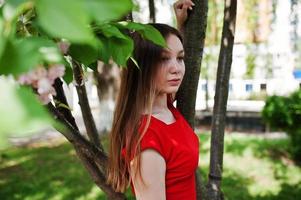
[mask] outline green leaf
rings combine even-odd
[[[130,59],[135,65],[139,70],[140,68],[136,60],[132,57],[130,57]]]
[[[97,26],[97,31],[102,33],[105,37],[110,38],[110,37],[114,37],[122,39],[126,39],[124,34],[115,26],[110,24],[103,24],[99,26]]]
[[[115,20],[119,20],[124,16],[130,12],[133,6],[133,4],[131,0],[86,0],[85,2],[87,10],[91,15],[95,21],[100,22],[100,23]]]
[[[52,36],[57,37],[64,38],[72,42],[79,43],[88,43],[92,42],[94,37],[91,30],[88,26],[90,21],[88,13],[85,9],[84,0],[37,0],[36,3],[36,8],[38,16],[38,21],[40,25],[46,32]]]
[[[89,68],[94,71],[98,70],[97,69],[98,63],[97,61],[95,62],[94,62],[87,66]]]
[[[149,40],[158,45],[163,47],[167,47],[164,37],[161,34],[157,29],[150,25],[145,25],[146,27],[146,29],[139,31],[137,32],[140,32],[144,38]]]
[[[26,72],[40,64],[44,62],[51,63],[58,63],[62,62],[62,57],[55,43],[49,40],[43,38],[33,37],[28,37],[18,40],[9,40],[6,42],[2,56],[0,58],[0,74],[8,75],[9,74],[18,75],[22,73]]]
[[[104,63],[108,64],[111,57],[111,51],[109,45],[109,40],[106,38],[102,37],[98,37],[99,40],[102,44],[100,50],[99,55],[100,61],[101,59]]]
[[[13,18],[17,18],[17,16],[21,14],[24,9],[31,3],[31,0],[6,0],[3,9],[3,15],[6,20],[11,20]]]
[[[6,45],[6,39],[3,35],[2,32],[3,34],[4,24],[3,20],[0,15],[0,59],[1,57],[3,52]]]
[[[80,44],[74,44],[70,46],[69,51],[69,55],[71,55],[71,57],[83,64],[87,66],[88,65],[94,62],[98,59],[99,55],[99,51],[100,45],[90,46],[92,45]]]
[[[152,26],[151,25],[138,23],[132,22],[127,22],[123,21],[125,22],[114,23],[120,28],[125,28],[139,32],[142,36],[144,38],[151,41],[157,45],[164,47],[167,47],[166,43],[164,38],[158,30]]]
[[[113,59],[118,65],[125,66],[127,61],[130,57],[134,48],[134,45],[132,39],[128,37],[125,38],[127,39],[111,38],[109,40],[109,46],[112,56]]]
[[[73,80],[73,72],[71,64],[66,60],[65,61],[65,73],[63,77],[63,79],[67,84],[68,86]]]
[[[34,133],[52,125],[57,124],[52,118],[41,104],[37,98],[33,93],[31,89],[24,87],[19,87],[10,79],[2,77],[0,79],[0,114],[0,138],[6,138],[10,136],[25,136]]]

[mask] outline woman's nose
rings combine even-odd
[[[179,73],[181,69],[181,65],[177,60],[173,60],[170,67],[170,72],[173,73]]]

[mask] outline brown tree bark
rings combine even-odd
[[[177,107],[183,115],[188,122],[192,128],[194,128],[195,122],[195,104],[197,91],[202,59],[205,40],[207,21],[208,4],[208,0],[194,0],[195,5],[193,10],[187,14],[189,15],[187,20],[184,25],[184,38],[185,60],[186,71],[185,74],[184,79],[178,92],[176,97],[177,101]],[[205,195],[205,189],[200,176],[198,172],[196,172],[196,182],[197,198],[198,200],[202,199]]]
[[[75,84],[78,95],[80,108],[81,108],[83,118],[87,133],[88,136],[91,142],[97,146],[102,148],[101,145],[99,138],[98,133],[93,116],[91,112],[91,110],[88,99],[83,76],[83,71],[81,65],[81,64],[74,60],[72,60],[72,64],[74,77],[76,85]]]
[[[198,84],[200,71],[201,71],[201,65],[203,53],[205,38],[207,22],[208,0],[195,0],[194,2],[195,4],[194,9],[190,12],[187,20],[184,26],[184,38],[185,60],[186,72],[183,81],[179,90],[177,93],[177,106],[190,125],[194,128],[195,112],[195,103]]]
[[[105,153],[89,141],[84,138],[66,119],[63,114],[59,112],[57,108],[56,108],[49,102],[48,108],[55,118],[66,126],[66,128],[55,127],[58,131],[62,133],[66,138],[74,147],[77,155],[90,175],[92,179],[101,190],[104,191],[110,200],[126,200],[124,194],[118,193],[113,190],[110,186],[106,184],[105,171],[107,164],[107,157]]]
[[[229,80],[232,61],[232,56],[234,40],[235,28],[236,16],[237,4],[237,0],[225,0],[224,16],[223,29],[222,34],[220,51],[218,65],[216,85],[216,91],[214,99],[214,106],[212,123],[211,140],[210,159],[210,163],[209,178],[207,186],[207,195],[210,200],[219,200],[224,199],[223,194],[221,190],[221,186],[223,165],[224,134],[226,114],[226,109],[228,96]]]
[[[154,0],[150,0],[148,1],[149,5],[149,16],[150,22],[155,23],[156,21],[156,15],[155,4]]]
[[[51,102],[47,106],[49,110],[57,120],[66,126],[66,128],[56,127],[55,128],[64,135],[69,142],[74,146],[77,155],[90,175],[92,179],[100,189],[106,193],[108,199],[113,200],[126,200],[125,195],[120,193],[115,192],[110,186],[106,184],[106,180],[105,173],[108,159],[106,154],[103,149],[96,146],[91,142],[81,135],[78,129],[71,111],[65,107],[69,107],[68,103],[66,99],[64,91],[62,87],[62,82],[60,79],[56,79],[55,83],[55,87],[57,94],[55,98],[56,104],[56,108]],[[61,102],[65,105],[64,107],[60,106]]]

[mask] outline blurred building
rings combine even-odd
[[[300,60],[301,50],[301,27],[299,22],[301,19],[301,6],[299,2],[292,6],[291,1],[275,0],[262,0],[257,3],[255,9],[250,11],[246,2],[242,0],[238,0],[238,6],[237,19],[234,50],[233,51],[233,59],[229,89],[229,97],[228,108],[232,104],[241,104],[241,108],[248,107],[258,111],[264,105],[263,101],[267,95],[286,95],[300,88],[301,80],[301,64]],[[202,77],[199,84],[196,110],[203,109],[207,107],[212,108],[215,89],[215,79],[207,75],[207,79]],[[219,46],[205,47],[208,55],[208,53],[218,56],[219,50]],[[216,66],[210,65],[208,71],[211,75],[216,72]],[[257,103],[253,102],[254,106],[250,104],[249,100],[257,100]],[[251,13],[256,12],[256,17]],[[206,102],[206,90],[208,99]],[[202,69],[207,66],[202,65]],[[253,28],[249,26],[253,24]],[[217,64],[217,60],[213,60]]]

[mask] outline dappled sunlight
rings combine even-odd
[[[1,199],[7,199],[11,200],[16,199],[27,199],[31,200],[42,199],[94,199],[105,199],[104,193],[98,188],[96,186],[74,153],[72,146],[68,142],[57,146],[32,148],[17,148],[0,153],[6,155],[6,158],[1,162],[0,166],[6,166],[10,163],[15,162],[13,167],[0,168],[0,193]],[[20,158],[22,162],[19,161]]]
[[[261,136],[255,136],[244,134],[225,134],[225,141],[224,166],[222,188],[225,194],[225,199],[232,200],[232,199],[247,200],[282,200],[295,200],[297,196],[301,194],[301,187],[299,186],[301,182],[301,168],[292,162],[288,154],[289,139],[285,137],[274,139],[268,139]],[[210,134],[206,133],[198,134],[201,142],[199,169],[204,180],[207,180],[207,176],[209,167],[210,139]]]
[[[76,156],[72,146],[68,143],[64,142],[57,145],[50,144],[49,146],[33,145],[36,147],[16,148],[12,148],[0,152],[2,159],[0,163],[0,193],[1,199],[20,199],[37,200],[41,199],[60,200],[67,200],[71,199],[82,200],[106,199],[105,195],[94,183]],[[289,144],[288,138],[270,139],[265,139],[259,136],[252,136],[245,134],[225,134],[224,170],[223,175],[222,188],[225,194],[225,199],[230,200],[295,200],[298,195],[301,195],[301,168],[294,164],[287,155],[287,148]],[[198,135],[200,139],[200,146],[199,169],[204,181],[207,181],[207,176],[209,168],[210,138],[210,133],[202,133]],[[134,200],[129,188],[126,193],[127,199]]]

